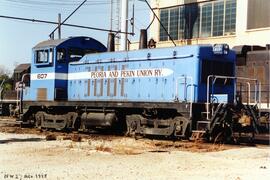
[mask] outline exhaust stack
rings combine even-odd
[[[114,52],[115,50],[115,34],[113,33],[109,33],[108,35],[107,50],[109,52]]]
[[[139,49],[146,49],[147,47],[147,30],[145,29],[141,29],[140,32],[140,38],[139,45]]]

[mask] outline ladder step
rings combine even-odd
[[[208,124],[211,122],[209,121],[197,121],[197,123],[201,123]]]
[[[205,133],[207,131],[203,130],[192,130],[192,133]]]
[[[194,130],[193,129],[192,134],[190,138],[190,140],[194,141],[203,139],[203,137],[206,132],[207,131],[199,130]]]
[[[209,129],[210,123],[210,121],[197,121],[197,130],[204,131],[207,129]]]

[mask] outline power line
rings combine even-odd
[[[55,12],[68,15],[70,13],[66,13],[69,11],[73,11],[75,5],[75,7],[79,5],[81,3],[76,3],[66,5],[66,1],[62,1],[61,4],[45,4],[39,5],[36,3],[24,3],[26,2],[20,0],[20,3],[19,1],[14,3],[9,0],[0,0],[0,9],[6,11],[13,11],[17,11],[17,9],[20,11],[27,11],[27,12],[31,11],[42,12],[40,13],[45,12],[49,13],[50,12],[54,13]],[[81,8],[80,11],[81,13],[89,15],[89,11],[91,11],[91,15],[92,14],[96,12],[101,13],[107,12],[103,9],[108,7],[110,3],[107,1],[93,1],[91,0],[91,2],[87,1],[84,5],[84,8]],[[91,8],[91,10],[88,9]]]
[[[25,1],[17,0],[3,0],[6,2],[14,4],[23,5],[40,6],[71,6],[78,5],[81,3],[77,1],[78,2],[71,1],[73,2],[61,1],[52,1],[54,2],[48,1],[43,1],[23,0]],[[102,5],[111,3],[108,1],[104,1],[104,0],[102,1],[92,1],[85,4],[88,5]]]
[[[65,23],[61,25],[66,26],[79,28],[95,30],[100,31],[110,32],[119,33],[123,33],[127,34],[134,35],[134,33],[125,32],[112,30],[101,28],[99,28],[87,26],[78,25]],[[7,16],[0,15],[0,18],[12,19],[24,21],[39,22],[37,23],[53,24],[58,25],[58,22],[48,21],[46,20],[32,19],[19,17]]]
[[[34,7],[30,5],[21,5],[13,4],[7,5],[2,3],[4,2],[0,2],[0,7],[1,11],[11,12],[19,10],[22,11],[22,10],[25,11],[29,12],[29,11],[33,12],[44,13],[48,14],[49,13],[59,13],[68,15],[69,14],[68,11],[72,11],[74,9],[70,6],[66,7],[61,6],[49,6],[51,7],[46,6],[38,7]],[[94,8],[90,7],[95,10],[91,10],[91,15],[96,14],[104,14],[104,10],[103,10],[99,8]],[[85,14],[89,15],[89,10],[87,6],[87,8],[83,8],[80,10],[80,14]],[[102,5],[102,7],[105,7],[105,5]]]
[[[160,20],[159,18],[151,7],[149,3],[148,4],[147,0],[144,0],[148,6],[149,8],[157,19],[160,24],[164,30],[167,34],[169,38],[172,42],[174,45],[175,47],[176,45],[174,41],[167,30],[163,24]]]
[[[62,22],[51,32],[49,36],[51,37],[56,30],[59,29],[59,35],[60,33],[60,26],[63,25],[75,12],[88,0],[84,0],[70,15],[66,18],[65,18],[63,22]]]

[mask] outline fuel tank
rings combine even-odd
[[[107,128],[105,127],[110,127],[117,121],[115,113],[111,113],[97,112],[90,112],[88,113],[86,112],[82,114],[81,118],[83,127],[85,128],[94,127],[102,127]]]

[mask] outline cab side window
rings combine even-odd
[[[45,50],[37,50],[36,53],[36,63],[39,64],[44,63],[48,63],[49,58],[47,57],[49,57],[49,53],[47,49]]]
[[[35,53],[35,59],[36,64],[47,64],[52,63],[53,59],[53,51],[50,47],[50,49],[37,50]]]
[[[57,52],[57,61],[62,62],[64,62],[66,58],[66,50],[64,49],[58,49]]]

